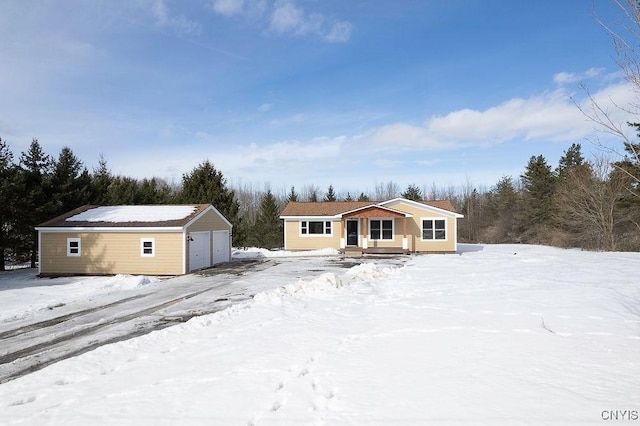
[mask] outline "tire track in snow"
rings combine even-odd
[[[215,298],[209,310],[196,312],[189,316],[173,317],[167,318],[157,312],[192,298],[214,290],[210,288],[194,292],[157,304],[140,309],[136,297],[124,302],[90,310],[83,314],[74,315],[61,321],[52,321],[50,325],[43,325],[28,332],[0,340],[0,346],[10,349],[0,357],[0,384],[45,367],[61,360],[87,352],[103,345],[139,336],[171,325],[177,322],[184,322],[193,316],[211,313],[224,309],[228,306],[228,297]],[[134,305],[127,310],[127,305]]]

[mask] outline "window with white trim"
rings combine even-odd
[[[81,239],[79,238],[67,238],[67,256],[70,257],[80,257],[81,255]]]
[[[300,235],[332,235],[332,221],[300,221]]]
[[[422,218],[422,240],[446,240],[447,238],[446,219],[426,219]]]
[[[154,257],[155,255],[155,239],[153,238],[143,238],[140,240],[141,256],[142,257]]]
[[[371,240],[393,240],[393,227],[394,219],[371,219],[369,223],[370,227],[370,232],[369,232]]]

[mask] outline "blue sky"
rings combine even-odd
[[[368,191],[379,183],[393,181],[403,188],[412,183],[421,186],[493,186],[502,175],[520,176],[531,155],[543,154],[554,167],[561,153],[576,141],[588,156],[597,149],[587,141],[599,136],[574,104],[586,102],[578,82],[584,82],[596,98],[626,104],[635,97],[620,75],[608,35],[592,15],[615,25],[614,7],[610,1],[564,0],[517,1],[509,0],[392,1],[388,0],[58,0],[5,0],[0,3],[0,98],[0,135],[18,155],[36,136],[49,154],[56,155],[63,146],[70,146],[91,170],[102,153],[113,172],[139,178],[157,176],[173,182],[207,158],[234,184],[270,185],[275,188],[334,185],[339,191]]]

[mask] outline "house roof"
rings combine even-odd
[[[308,217],[323,216],[335,216],[347,212],[349,212],[371,206],[377,205],[382,203],[372,201],[366,202],[361,202],[357,201],[349,202],[289,202],[281,213],[281,217],[294,216]],[[418,203],[452,212],[456,212],[450,200],[433,200],[431,201],[421,201]]]
[[[71,227],[75,228],[82,227],[129,227],[133,228],[140,227],[182,227],[209,207],[209,204],[196,204],[192,205],[149,205],[127,206],[104,206],[86,205],[71,211],[38,225],[37,228],[46,228],[53,227],[58,228]]]

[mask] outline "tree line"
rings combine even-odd
[[[33,267],[37,258],[37,237],[34,226],[86,204],[106,205],[177,204],[212,204],[233,223],[233,243],[235,247],[250,246],[277,248],[283,246],[283,225],[278,215],[288,201],[380,201],[398,197],[419,201],[423,200],[450,199],[457,211],[466,216],[459,224],[458,233],[460,242],[507,243],[530,243],[598,250],[640,250],[640,160],[637,155],[640,144],[626,142],[626,155],[614,163],[601,157],[586,161],[578,144],[570,145],[554,169],[542,155],[532,156],[519,177],[503,176],[492,188],[476,188],[469,182],[461,188],[409,185],[403,190],[392,181],[377,184],[371,192],[357,191],[358,196],[338,191],[331,184],[325,192],[315,185],[273,191],[269,186],[259,190],[250,185],[230,187],[222,173],[207,159],[182,176],[180,184],[170,184],[159,178],[136,179],[112,174],[105,159],[101,157],[96,168],[90,172],[68,146],[64,147],[56,158],[46,154],[38,140],[33,139],[27,150],[15,158],[6,141],[0,140],[0,248],[5,260],[30,260]],[[631,125],[640,133],[640,124]]]
[[[184,175],[179,185],[172,185],[161,179],[155,178],[136,179],[112,174],[105,159],[101,156],[97,167],[90,172],[69,147],[63,147],[56,158],[45,153],[38,139],[33,139],[27,150],[15,158],[7,142],[0,139],[0,251],[3,255],[0,270],[4,270],[6,261],[30,261],[33,268],[37,264],[37,236],[35,226],[86,204],[104,205],[183,204],[213,204],[233,225],[233,244],[240,247],[249,244],[267,247],[278,247],[282,245],[282,232],[278,217],[279,207],[270,192],[262,196],[261,211],[251,217],[251,222],[244,220],[240,203],[234,191],[228,187],[226,180],[210,161],[206,160]]]

